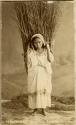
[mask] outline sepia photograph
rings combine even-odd
[[[0,50],[1,58],[0,57],[1,63],[1,67],[0,71],[1,75],[1,83],[0,87],[1,93],[0,92],[1,102],[1,125],[59,125],[75,125],[75,72],[74,65],[75,49],[74,18],[74,0],[69,1],[53,0],[54,1],[48,0],[34,0],[22,1],[16,0],[18,1],[0,1],[1,16],[0,18],[1,46]]]

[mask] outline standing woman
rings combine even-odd
[[[34,35],[33,35],[31,39],[32,47],[31,49],[29,46],[27,53],[27,58],[28,74],[28,87],[27,85],[28,93],[28,104],[29,108],[33,109],[34,111],[32,112],[36,112],[39,109],[41,109],[41,114],[45,115],[45,110],[43,110],[47,107],[51,107],[51,99],[52,85],[51,81],[52,71],[51,64],[54,60],[54,56],[53,55],[50,51],[49,45],[47,43],[45,46],[45,41],[42,35],[40,34],[36,34]]]

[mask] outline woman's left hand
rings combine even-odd
[[[49,44],[46,44],[47,49],[50,49]]]

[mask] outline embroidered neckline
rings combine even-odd
[[[38,53],[38,52],[34,50],[34,53],[38,56],[44,55],[45,53],[45,48],[42,53]]]

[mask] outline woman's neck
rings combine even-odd
[[[41,49],[37,49],[37,51],[39,54],[43,52],[43,48],[39,48]]]

